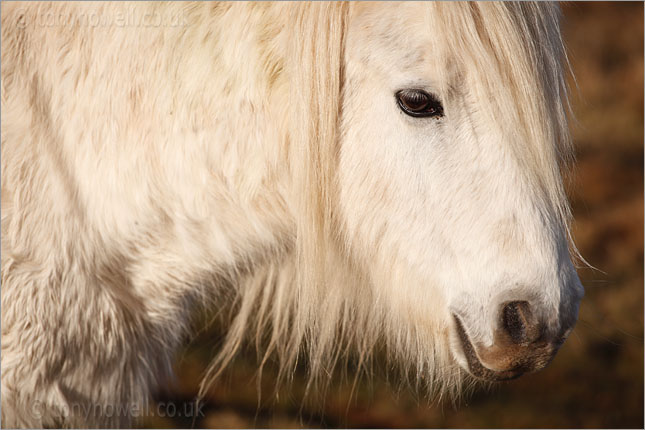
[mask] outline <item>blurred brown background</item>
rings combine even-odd
[[[209,391],[203,408],[204,416],[193,422],[196,427],[424,427],[546,427],[643,428],[643,114],[643,3],[585,3],[564,4],[564,36],[579,88],[573,88],[573,103],[578,122],[573,127],[578,162],[567,184],[575,216],[574,235],[582,255],[597,269],[581,268],[579,274],[586,288],[576,329],[549,367],[543,371],[475,393],[456,406],[449,401],[431,404],[408,390],[397,390],[377,375],[370,381],[361,381],[353,398],[349,399],[351,384],[335,380],[324,401],[300,407],[304,378],[302,373],[297,373],[291,386],[280,389],[278,401],[272,397],[274,375],[271,368],[266,370],[261,383],[262,402],[258,402],[255,353],[251,352],[239,358],[220,382]],[[177,364],[178,386],[157,398],[159,402],[174,402],[179,406],[195,397],[201,377],[221,336],[217,329],[210,329],[194,339]],[[146,417],[143,426],[166,427],[191,427],[193,420],[181,417],[167,418],[157,416]]]

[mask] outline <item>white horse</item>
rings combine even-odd
[[[138,4],[68,3],[26,4],[2,2],[2,418],[4,426],[118,426],[132,423],[128,407],[140,405],[170,374],[171,364],[197,309],[208,305],[234,310],[228,336],[212,367],[211,378],[232,360],[243,342],[255,341],[288,372],[301,352],[306,352],[312,378],[326,374],[350,354],[363,366],[376,344],[438,394],[457,390],[466,375],[497,381],[545,367],[574,325],[583,291],[571,259],[577,255],[569,234],[569,210],[560,175],[570,156],[566,119],[567,97],[558,5],[547,3],[264,3]]]

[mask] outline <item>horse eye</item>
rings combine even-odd
[[[437,118],[443,116],[443,108],[439,100],[434,96],[422,90],[416,89],[404,89],[406,90],[401,90],[396,93],[397,102],[401,110],[408,115],[414,117],[433,117]]]

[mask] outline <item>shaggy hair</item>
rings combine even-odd
[[[42,13],[80,14],[92,6],[101,14],[125,7],[121,4],[10,4],[2,3],[2,411],[3,425],[57,425],[66,403],[117,404],[140,401],[171,372],[172,356],[188,330],[192,311],[200,305],[224,308],[232,304],[230,329],[203,382],[202,394],[248,342],[263,351],[262,367],[273,356],[280,366],[280,378],[290,375],[299,359],[306,355],[312,383],[325,382],[338,366],[352,361],[367,374],[375,350],[381,347],[413,382],[434,394],[460,393],[466,375],[451,356],[446,327],[420,328],[391,311],[391,304],[371,287],[371,279],[353,251],[339,215],[338,161],[343,129],[347,27],[355,4],[318,2],[282,5],[254,4],[146,4],[139,7],[158,13],[182,10],[192,21],[191,29],[138,29],[138,33],[86,27],[30,28]],[[458,70],[469,70],[467,86],[477,99],[489,105],[490,121],[511,144],[511,151],[545,207],[544,217],[568,230],[570,214],[561,180],[561,170],[572,158],[567,123],[566,59],[560,33],[558,4],[543,2],[427,2],[426,25],[434,30],[434,52]],[[128,417],[72,417],[64,425],[128,425]],[[38,418],[27,416],[32,400],[43,401],[55,411]],[[226,43],[236,39],[250,54],[242,59]],[[154,81],[170,76],[182,78],[165,85]],[[179,148],[169,135],[191,143]],[[271,189],[286,177],[287,189]],[[406,285],[406,273],[396,273],[400,285]],[[271,149],[252,146],[265,139]],[[215,137],[204,136],[209,126]],[[227,100],[243,101],[232,107]]]

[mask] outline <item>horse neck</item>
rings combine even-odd
[[[287,117],[288,79],[280,73],[282,60],[280,23],[267,8],[245,4],[223,5],[219,9],[200,3],[188,18],[191,24],[182,32],[172,32],[165,42],[170,52],[168,70],[148,80],[158,93],[172,89],[171,105],[160,107],[165,121],[159,121],[154,132],[159,138],[169,140],[167,145],[157,145],[160,172],[151,201],[162,202],[150,210],[164,211],[164,216],[154,215],[171,226],[160,235],[156,224],[146,233],[138,234],[155,238],[139,254],[164,255],[164,260],[174,264],[134,273],[154,273],[160,283],[167,279],[186,278],[196,282],[211,272],[236,274],[238,269],[256,261],[262,262],[281,254],[295,234],[295,223],[289,195],[291,187],[287,153]]]
[[[199,91],[191,91],[196,80],[191,75],[190,65],[195,59],[190,56],[178,66],[178,76],[185,76],[188,99],[197,94],[198,115],[205,126],[206,142],[203,162],[207,162],[210,180],[202,191],[206,197],[205,216],[210,220],[211,230],[205,233],[217,238],[214,247],[226,244],[225,254],[246,261],[257,259],[257,254],[269,256],[290,246],[289,242],[295,233],[295,224],[290,195],[291,185],[287,144],[289,80],[285,73],[286,29],[285,14],[281,5],[256,5],[243,3],[226,5],[224,11],[214,10],[197,19],[199,24],[187,30],[195,33],[187,39],[203,40],[212,34],[207,43],[210,56],[202,85]],[[191,118],[195,118],[194,108],[186,110]],[[240,264],[229,260],[228,264]]]

